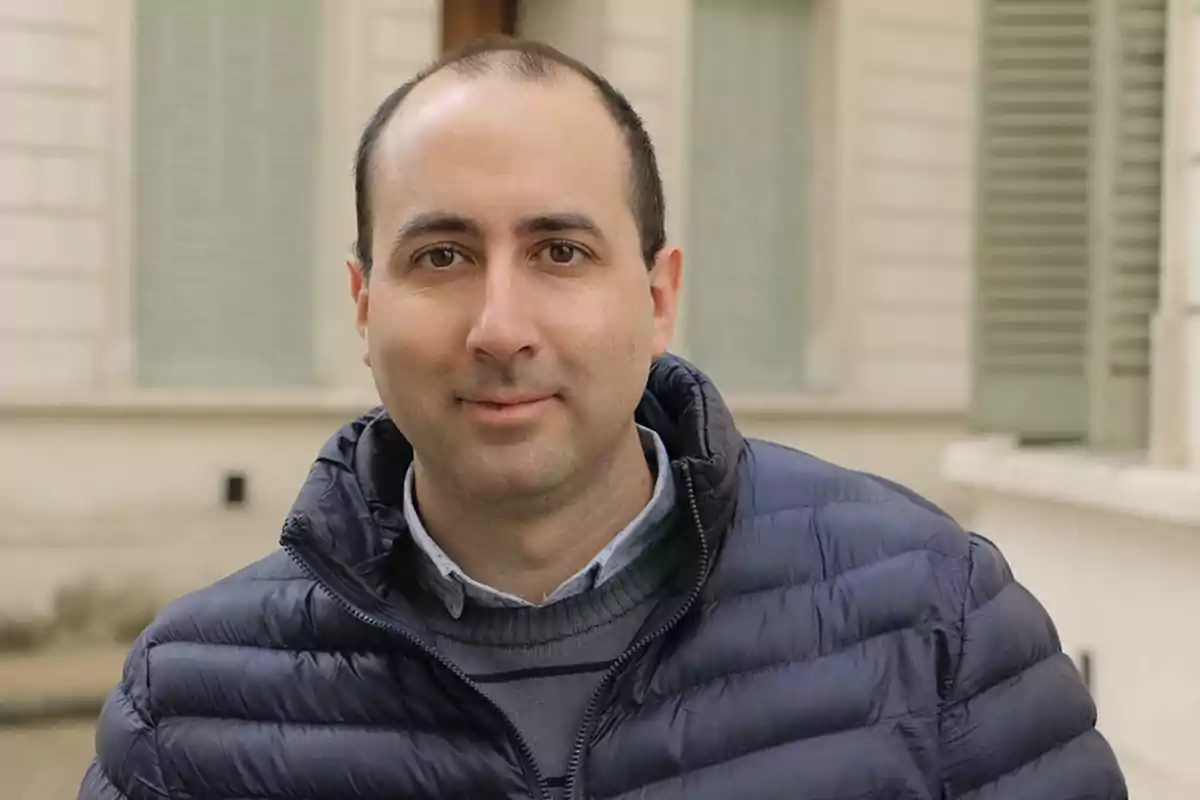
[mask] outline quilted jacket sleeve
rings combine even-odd
[[[1111,747],[1096,730],[1096,708],[1072,661],[1063,653],[1052,621],[1037,600],[1015,580],[1001,553],[987,540],[973,535],[962,615],[961,641],[949,697],[942,714],[941,741],[945,797],[960,800],[1123,800],[1129,796]]]
[[[96,738],[96,756],[84,776],[77,800],[163,800],[169,796],[165,788],[160,767],[155,732],[147,711],[148,688],[147,651],[140,641],[127,659],[121,682],[108,699],[100,715]]]

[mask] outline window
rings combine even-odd
[[[1166,0],[986,0],[983,5],[977,239],[974,423],[981,430],[1011,433],[1026,441],[1080,441],[1102,449],[1139,449],[1147,445],[1149,422],[1150,319],[1158,302],[1163,100]]]
[[[209,0],[187,3],[136,0],[135,241],[135,327],[138,381],[147,386],[208,388],[304,385],[313,379],[312,308],[320,128],[319,0]]]
[[[788,393],[804,388],[805,282],[809,271],[811,140],[811,71],[813,3],[799,0],[695,0],[692,15],[692,87],[690,120],[687,320],[703,320],[688,327],[686,339],[692,359],[711,374],[718,384],[745,393]]]

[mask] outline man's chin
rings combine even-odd
[[[483,498],[491,498],[498,502],[510,502],[526,496],[532,501],[554,494],[570,479],[571,471],[569,464],[560,454],[543,452],[521,452],[522,448],[497,448],[502,451],[482,454],[466,465],[460,474],[467,490],[473,495]]]

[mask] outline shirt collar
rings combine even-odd
[[[661,437],[651,429],[639,425],[638,429],[644,453],[655,474],[654,488],[649,503],[590,562],[546,597],[540,605],[548,605],[602,585],[626,568],[652,544],[656,542],[664,529],[664,522],[675,508],[676,491],[669,457]],[[426,568],[421,570],[422,583],[443,602],[453,618],[460,618],[467,598],[485,607],[502,608],[532,607],[536,604],[476,581],[466,574],[428,533],[417,511],[414,496],[415,468],[411,464],[405,476],[403,496],[403,513],[413,539],[424,557]]]

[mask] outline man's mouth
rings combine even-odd
[[[459,404],[475,419],[488,424],[511,424],[531,421],[549,407],[556,398],[554,393],[493,393],[470,395],[459,398]]]

